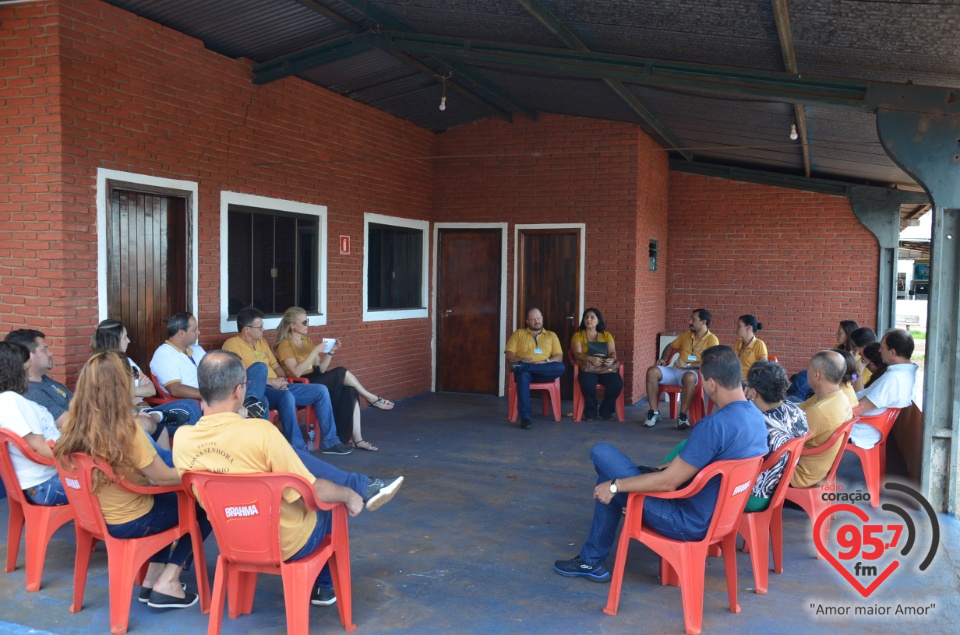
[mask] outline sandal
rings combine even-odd
[[[378,451],[379,449],[368,441],[362,439],[357,441],[350,441],[351,447],[362,450],[374,452]]]
[[[369,405],[376,408],[383,410],[390,410],[394,407],[394,403],[388,400],[381,398],[377,397],[374,401],[368,401]]]

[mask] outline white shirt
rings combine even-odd
[[[858,400],[865,397],[877,407],[862,414],[871,416],[884,413],[888,408],[905,408],[911,405],[918,367],[914,363],[902,363],[889,366],[882,376],[867,388],[857,393]],[[881,439],[881,433],[870,424],[856,423],[853,427],[850,438],[852,443],[862,448],[873,448]]]
[[[150,362],[150,368],[151,372],[159,384],[165,388],[171,383],[178,382],[185,386],[198,389],[197,367],[205,355],[205,351],[197,344],[188,347],[189,355],[179,350],[169,342],[165,342],[158,348]]]
[[[43,436],[44,440],[59,440],[60,433],[51,414],[43,407],[12,391],[0,392],[0,427],[7,429],[22,437],[31,433]],[[28,489],[45,482],[57,474],[55,467],[37,463],[27,458],[15,447],[8,445],[12,462],[22,489]]]

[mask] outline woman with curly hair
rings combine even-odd
[[[763,413],[768,432],[768,457],[787,441],[808,433],[809,429],[805,413],[797,406],[786,400],[789,383],[785,370],[777,363],[761,360],[751,366],[746,378],[745,395]],[[761,511],[766,509],[785,469],[788,457],[785,456],[772,467],[758,476],[745,509],[748,512]]]
[[[147,434],[138,423],[131,410],[132,378],[128,364],[117,351],[95,353],[82,369],[61,436],[54,449],[55,458],[61,465],[69,466],[71,453],[82,452],[111,467],[116,476],[142,486],[180,484],[179,473],[160,459]],[[149,495],[131,493],[120,488],[98,471],[94,478],[94,492],[98,497],[109,533],[116,538],[134,538],[152,535],[178,524],[178,496],[172,492]],[[138,598],[153,608],[185,608],[197,603],[197,594],[186,592],[179,580],[182,569],[192,554],[192,540],[179,540],[173,548],[165,548],[152,557]],[[211,526],[198,506],[198,518],[203,538],[208,535]]]
[[[0,428],[6,429],[21,437],[38,455],[53,459],[53,454],[47,443],[48,439],[55,441],[60,437],[60,433],[51,414],[43,407],[23,397],[28,387],[27,368],[30,362],[30,354],[27,348],[15,342],[0,342]],[[36,463],[25,456],[18,449],[9,446],[10,457],[20,485],[28,499],[36,505],[50,506],[67,504],[67,499],[59,475],[53,466]]]

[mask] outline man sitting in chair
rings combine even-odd
[[[910,333],[902,329],[891,329],[884,334],[880,343],[880,354],[887,368],[883,375],[867,388],[857,393],[859,405],[864,407],[864,416],[871,416],[884,413],[888,408],[908,408],[912,402],[918,368],[911,360],[914,349],[914,341]],[[867,423],[855,423],[849,441],[862,448],[872,448],[882,439],[878,429]]]
[[[686,486],[703,468],[717,461],[743,459],[762,456],[767,453],[767,430],[763,416],[753,403],[746,400],[741,384],[742,370],[737,356],[730,347],[717,345],[703,351],[700,367],[704,389],[718,409],[700,421],[674,459],[655,467],[641,466],[611,445],[601,442],[592,448],[591,455],[598,477],[593,496],[596,500],[590,534],[578,555],[572,559],[555,561],[555,572],[566,577],[580,577],[596,582],[608,582],[612,576],[604,564],[613,545],[629,492],[670,492]],[[719,490],[719,476],[709,482],[697,493],[687,498],[672,500],[647,497],[643,506],[643,522],[662,535],[675,540],[691,541],[703,539],[710,525]]]
[[[816,448],[827,442],[836,429],[854,416],[848,399],[841,389],[840,384],[845,373],[846,364],[842,356],[836,350],[825,350],[813,355],[807,371],[807,379],[815,394],[798,406],[805,412],[809,429],[809,436],[804,445],[805,449]],[[812,487],[825,478],[830,469],[837,454],[842,448],[836,447],[814,455],[801,456],[791,481],[791,486],[799,488]]]
[[[368,488],[369,498],[348,487],[314,476],[276,427],[264,420],[242,418],[237,412],[245,398],[246,374],[239,357],[226,351],[213,351],[204,357],[198,368],[199,390],[204,404],[204,415],[197,424],[179,431],[174,448],[174,464],[181,476],[187,470],[216,472],[221,474],[282,473],[297,474],[312,482],[319,499],[328,503],[344,503],[351,516],[357,516],[365,506],[372,511],[390,500],[403,482],[403,477],[398,477],[386,485],[377,479]],[[331,529],[331,515],[329,511],[309,512],[299,496],[288,490],[291,500],[285,495],[280,524],[281,553],[286,561],[296,560],[310,555]],[[316,581],[311,601],[313,605],[329,605],[336,602],[329,567],[325,566]]]
[[[530,308],[527,312],[526,320],[527,328],[517,330],[510,337],[505,349],[505,358],[514,374],[516,384],[518,411],[521,428],[528,429],[532,428],[530,400],[530,383],[551,382],[564,374],[565,367],[562,361],[563,355],[559,339],[556,334],[543,328],[543,317],[539,308]]]
[[[697,385],[697,370],[700,366],[702,352],[711,347],[719,344],[718,338],[708,330],[712,317],[708,310],[702,309],[693,309],[689,319],[689,331],[683,333],[664,349],[656,365],[648,368],[646,377],[648,401],[648,410],[644,426],[653,427],[661,419],[659,411],[656,407],[659,399],[659,389],[660,385],[681,386],[681,393],[677,427],[682,430],[689,429],[691,425],[688,415],[688,411]],[[666,366],[674,353],[680,353],[672,366]]]

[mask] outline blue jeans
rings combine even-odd
[[[307,446],[300,429],[296,411],[297,406],[314,405],[321,432],[322,448],[326,449],[339,443],[329,393],[324,386],[312,384],[290,384],[287,390],[274,389],[266,384],[268,372],[267,366],[261,362],[257,362],[247,367],[247,394],[255,396],[266,403],[269,409],[277,409],[284,431],[284,435],[294,449],[307,451]]]
[[[136,538],[154,535],[177,525],[179,521],[177,494],[172,492],[153,495],[154,504],[150,511],[135,520],[119,524],[107,524],[107,529],[111,536],[118,538]],[[168,547],[159,551],[150,559],[150,563],[171,564],[184,566],[192,556],[192,540],[185,537],[179,540],[173,550]],[[199,527],[203,540],[210,534],[211,526],[202,507],[196,506]]]
[[[55,474],[49,479],[33,487],[24,490],[25,497],[36,505],[45,506],[57,506],[67,504],[67,498],[59,474]]]
[[[158,445],[156,441],[151,438],[151,442],[158,455],[165,464],[169,467],[174,467],[172,457],[172,451],[162,448]]]
[[[304,546],[296,553],[285,561],[292,562],[304,558],[314,551],[317,547],[330,532],[331,526],[331,515],[329,511],[320,510],[316,512],[317,516],[317,521],[314,529]],[[315,582],[315,587],[319,587],[329,589],[333,588],[333,584],[328,562],[324,565]]]
[[[621,493],[614,496],[608,505],[596,500],[592,524],[589,537],[581,549],[580,556],[586,563],[594,565],[605,560],[608,556],[615,541],[617,529],[628,497],[626,493]],[[613,480],[635,476],[648,471],[643,469],[628,457],[608,443],[598,443],[591,449],[591,457],[598,475],[597,484]],[[687,533],[677,517],[676,508],[672,501],[646,497],[643,508],[643,521],[658,533],[674,540],[695,540],[704,536],[693,536]]]
[[[518,369],[514,371],[518,403],[518,414],[521,419],[531,419],[530,394],[530,383],[551,382],[565,373],[565,365],[561,362],[548,362],[540,364],[533,364],[521,362]]]
[[[351,489],[356,492],[362,497],[371,481],[369,477],[363,474],[346,472],[314,456],[304,449],[294,449],[296,453],[310,473],[317,477]]]

